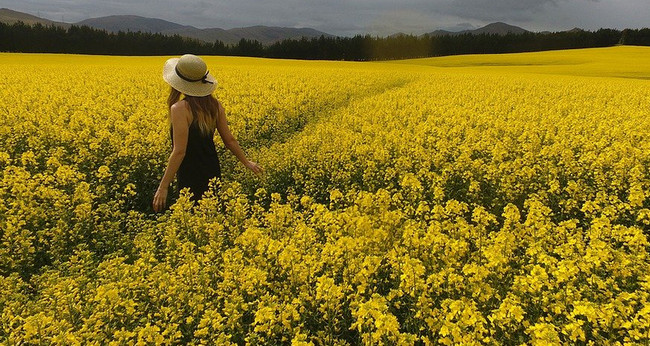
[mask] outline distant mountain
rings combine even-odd
[[[106,17],[92,18],[76,23],[78,25],[84,25],[113,32],[123,31],[159,33],[167,35],[179,34],[178,35],[208,42],[213,42],[219,40],[227,44],[235,44],[243,38],[256,40],[264,44],[269,44],[286,39],[298,39],[302,37],[310,38],[324,36],[331,37],[332,35],[310,28],[293,28],[279,27],[257,26],[229,29],[213,28],[201,29],[191,26],[186,26],[160,19],[151,18],[129,15],[116,15]]]
[[[217,39],[227,44],[231,43],[235,43],[241,39],[224,29],[218,28],[201,29],[190,26],[187,26],[182,28],[162,31],[161,34],[170,35],[175,35],[177,34],[181,36],[195,39],[207,42],[215,42]]]
[[[150,18],[132,15],[115,15],[106,17],[92,18],[75,23],[77,25],[84,25],[99,29],[102,29],[110,32],[127,31],[135,32],[139,31],[143,32],[156,33],[171,30],[175,30],[183,28],[185,27],[179,24],[163,20],[162,19]]]
[[[330,37],[334,36],[311,28],[295,28],[279,27],[257,26],[251,26],[253,27],[235,28],[227,30],[227,32],[241,38],[255,39],[256,40],[266,44],[284,40],[285,39],[299,39],[303,37],[310,38],[317,38],[321,36]]]
[[[255,40],[267,45],[286,39],[298,39],[302,37],[313,38],[322,36],[329,37],[335,36],[310,28],[298,28],[255,26],[229,29],[213,28],[202,29],[155,18],[150,18],[132,15],[114,15],[105,17],[91,18],[73,24],[79,26],[83,25],[111,32],[125,31],[137,32],[160,33],[166,35],[178,35],[211,43],[219,40],[227,44],[235,44],[243,38]],[[46,25],[56,25],[64,27],[68,27],[72,24],[53,21],[28,14],[4,8],[0,10],[0,22],[11,24],[21,21],[29,25],[39,23]]]
[[[20,12],[5,8],[0,8],[0,22],[8,24],[13,24],[20,21],[26,24],[31,25],[39,23],[43,25],[54,25],[64,27],[69,27],[71,24],[53,21],[35,16],[26,13]]]
[[[564,31],[570,33],[575,33],[584,32],[584,30],[580,28],[575,27],[572,29]]]
[[[510,33],[515,34],[520,34],[528,32],[528,31],[520,27],[515,26],[511,25],[501,22],[495,22],[497,23],[492,23],[480,28],[471,31],[474,34],[492,34],[505,35]]]
[[[451,36],[455,35],[459,35],[461,34],[470,32],[470,30],[457,31],[457,32],[445,30],[436,30],[427,34],[430,36],[438,36],[451,35]]]
[[[452,35],[450,36],[465,34],[490,34],[505,35],[509,33],[520,34],[528,32],[528,30],[501,22],[495,22],[480,28],[472,30],[466,30],[455,32],[444,30],[436,30],[427,34],[431,36],[435,36]]]

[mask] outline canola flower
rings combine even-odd
[[[170,148],[164,99],[167,90],[159,75],[165,57],[100,57],[57,55],[0,54],[3,101],[0,106],[0,342],[4,344],[293,344],[297,345],[416,344],[642,344],[650,342],[650,169],[650,63],[645,57],[648,47],[611,48],[489,56],[468,56],[381,63],[318,62],[212,57],[205,58],[220,82],[216,95],[226,106],[232,131],[268,173],[261,180],[245,171],[219,146],[224,174],[216,192],[192,209],[185,193],[161,216],[147,210]]]

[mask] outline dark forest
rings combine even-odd
[[[210,43],[177,36],[138,32],[123,32],[113,33],[85,26],[71,26],[67,29],[56,26],[30,25],[19,22],[11,25],[0,23],[0,52],[97,54],[106,55],[177,55],[187,53],[202,55],[215,55],[299,59],[347,60],[358,61],[400,59],[469,54],[510,53],[614,46],[618,44],[650,46],[650,28],[639,29],[583,31],[579,30],[567,32],[509,34],[505,35],[489,34],[469,34],[434,36],[401,35],[388,37],[379,37],[367,35],[359,35],[352,37],[326,37],[283,40],[266,46],[257,41],[244,39],[233,45],[227,45],[220,41]]]

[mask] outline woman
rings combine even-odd
[[[248,160],[228,127],[224,108],[212,94],[218,84],[207,68],[205,62],[195,55],[187,54],[180,57],[167,60],[163,70],[163,78],[172,88],[167,102],[170,109],[170,135],[173,148],[163,177],[153,199],[153,208],[156,213],[165,209],[169,186],[177,174],[179,190],[186,187],[191,191],[193,201],[199,201],[206,190],[210,179],[221,176],[219,162],[213,139],[215,129],[218,131],[226,147],[248,168],[258,175],[264,172],[254,161]],[[185,97],[181,100],[182,93]]]

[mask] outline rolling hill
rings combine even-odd
[[[187,26],[159,19],[128,15],[117,15],[112,16],[87,19],[76,24],[80,25],[84,25],[113,32],[122,31],[139,31],[172,35],[177,34],[181,36],[197,39],[202,41],[211,42],[218,40],[228,44],[232,44],[236,43],[243,38],[248,39],[256,40],[264,44],[269,44],[286,39],[298,39],[302,37],[310,38],[324,36],[328,37],[334,36],[311,28],[299,28],[256,26],[229,29],[213,28],[200,29],[192,26]]]
[[[20,12],[5,8],[0,8],[0,22],[9,24],[13,24],[20,21],[21,22],[31,25],[39,23],[43,25],[55,25],[64,27],[68,27],[71,25],[68,23],[58,22],[35,16],[26,13]]]
[[[333,35],[310,28],[300,28],[257,26],[227,29],[217,28],[210,28],[202,29],[191,26],[176,23],[156,18],[150,18],[132,15],[114,15],[105,17],[91,18],[72,24],[80,26],[84,25],[98,29],[114,32],[122,31],[158,33],[166,35],[178,35],[207,42],[221,41],[227,44],[235,44],[243,38],[247,39],[256,40],[266,45],[286,39],[299,39],[303,37],[311,38],[320,36],[333,37]],[[21,21],[29,25],[39,23],[45,25],[56,25],[69,28],[70,23],[57,22],[9,9],[3,8],[0,12],[0,22],[10,24]]]
[[[428,35],[433,36],[453,35],[470,34],[492,34],[505,35],[509,33],[518,34],[524,33],[528,32],[528,30],[501,22],[495,22],[480,28],[472,30],[466,30],[455,32],[443,30],[438,30],[428,33]]]
[[[132,15],[115,15],[106,17],[92,18],[75,23],[77,25],[84,25],[112,32],[125,31],[130,31],[135,32],[140,31],[145,32],[156,33],[184,28],[184,26],[179,24],[155,18],[149,18]]]

